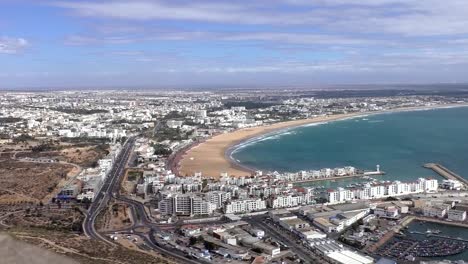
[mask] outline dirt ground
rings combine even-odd
[[[58,255],[53,252],[15,239],[8,235],[0,233],[0,256],[2,256],[2,263],[25,263],[48,264],[77,264],[78,262],[66,257]]]
[[[128,264],[139,263],[172,263],[160,256],[154,255],[140,251],[131,250],[121,246],[113,246],[103,242],[90,239],[80,235],[69,233],[39,229],[11,229],[8,233],[19,240],[24,241],[69,257],[81,263],[111,264],[112,263]]]
[[[0,146],[0,204],[31,203],[47,203],[60,189],[67,182],[69,177],[77,175],[83,168],[96,166],[98,160],[104,157],[108,154],[109,148],[108,144],[99,144],[34,141],[27,141],[25,142],[13,143]],[[61,162],[47,163],[36,162],[40,158],[50,159]]]
[[[38,202],[45,198],[50,193],[54,191],[58,185],[60,181],[66,178],[68,173],[73,170],[73,166],[65,164],[53,163],[43,163],[21,162],[13,160],[4,160],[0,162],[0,204],[8,203],[29,202]]]
[[[50,208],[47,206],[31,206],[27,207],[25,206],[26,209],[10,215],[3,220],[3,223],[8,226],[15,227],[34,227],[43,228],[51,230],[58,230],[78,232],[81,231],[81,224],[84,218],[80,211],[72,209],[66,209]]]
[[[141,177],[143,176],[143,171],[139,170],[131,169],[127,169],[122,182],[121,191],[122,194],[128,194],[135,193],[136,185],[137,180]]]
[[[97,227],[100,231],[104,231],[117,230],[131,227],[132,225],[131,213],[130,209],[125,204],[115,203],[115,202],[110,206],[109,206],[107,211],[99,217]]]
[[[46,151],[32,152],[34,151],[20,152],[15,155],[17,159],[26,158],[47,158],[61,161],[75,164],[84,167],[92,167],[96,166],[98,160],[104,158],[108,153],[108,145],[99,145],[97,146],[87,146],[81,147],[73,146],[69,146],[59,150]]]

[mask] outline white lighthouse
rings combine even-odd
[[[380,165],[376,165],[376,172],[380,172]]]

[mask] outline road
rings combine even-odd
[[[127,140],[123,148],[118,156],[115,161],[113,166],[105,180],[99,192],[91,204],[88,210],[88,214],[85,216],[85,220],[83,222],[83,230],[86,236],[96,239],[104,240],[105,241],[110,241],[106,238],[105,238],[98,233],[95,228],[95,222],[97,217],[102,210],[108,206],[108,202],[112,195],[112,192],[117,188],[116,183],[118,183],[121,177],[124,173],[124,170],[132,150],[135,142],[135,138],[133,137]]]
[[[262,215],[260,216],[256,216],[249,218],[243,220],[247,221],[250,224],[262,230],[272,238],[285,244],[300,258],[306,263],[327,263],[327,261],[321,257],[317,255],[310,250],[306,248],[300,243],[297,242],[303,242],[303,239],[294,237],[294,236],[291,232],[286,230],[279,226],[273,226],[273,223],[266,220],[266,216]]]
[[[163,125],[160,121],[156,121],[155,124],[153,131],[153,136],[154,138],[157,132],[162,126]]]
[[[157,242],[154,238],[154,232],[158,232],[159,228],[166,227],[170,225],[154,223],[150,220],[146,212],[143,204],[137,201],[121,196],[119,192],[120,188],[120,182],[122,181],[126,166],[132,153],[133,147],[136,139],[133,137],[128,139],[114,164],[98,194],[93,201],[83,222],[83,229],[86,236],[114,245],[114,242],[98,232],[95,228],[95,222],[97,217],[108,205],[109,200],[113,198],[127,204],[132,210],[132,215],[135,220],[134,224],[128,231],[138,235],[145,243],[149,248],[162,254],[174,258],[179,263],[204,263],[200,260],[195,260],[185,257],[185,253],[177,251],[171,248],[166,248],[157,244]],[[140,233],[134,229],[138,227],[147,227],[151,229],[150,233]]]

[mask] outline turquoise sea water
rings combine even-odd
[[[378,163],[387,174],[377,178],[384,180],[394,180],[409,181],[421,177],[439,177],[431,171],[422,167],[423,163],[434,162],[440,163],[464,177],[468,177],[468,107],[389,113],[359,117],[351,119],[338,121],[295,128],[262,137],[241,146],[232,153],[232,157],[246,166],[267,171],[294,171],[351,166],[372,171]],[[358,180],[349,180],[337,181],[338,185],[344,185]],[[319,185],[331,185],[327,182],[320,182]]]

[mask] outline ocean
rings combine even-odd
[[[253,168],[266,171],[293,172],[304,170],[350,166],[366,170],[374,170],[376,165],[380,165],[381,170],[385,171],[386,175],[375,177],[380,180],[391,180],[410,181],[422,177],[431,177],[442,179],[432,171],[422,167],[424,163],[434,162],[442,164],[451,170],[463,176],[468,178],[468,107],[458,107],[404,112],[396,112],[364,116],[321,124],[312,124],[281,131],[258,138],[240,146],[232,153],[232,157],[244,165]],[[333,187],[361,181],[357,179],[312,183]]]

